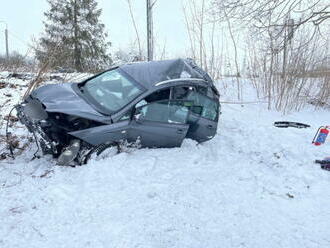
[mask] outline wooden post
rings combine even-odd
[[[153,27],[152,10],[153,4],[151,4],[151,0],[146,0],[146,4],[147,4],[146,8],[147,14],[147,45],[148,61],[152,61],[153,59]]]
[[[8,40],[8,30],[6,26],[5,33],[5,37],[6,51],[6,59],[8,60],[9,59],[9,55]]]

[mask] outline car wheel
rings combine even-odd
[[[92,159],[99,160],[100,160],[104,159],[108,157],[111,157],[119,153],[120,152],[120,148],[118,143],[112,143],[110,144],[102,144],[93,148],[86,154],[84,159],[83,160],[83,164],[88,164],[86,163]]]

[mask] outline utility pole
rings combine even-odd
[[[7,60],[9,59],[9,55],[8,40],[8,26],[6,22],[2,21],[0,21],[0,22],[5,24],[6,25],[5,32],[5,39],[6,53],[6,58]]]
[[[151,3],[152,0],[146,0],[147,21],[147,45],[148,61],[152,61],[153,59],[153,24],[152,11],[153,5],[156,3]]]
[[[5,30],[5,35],[6,49],[6,59],[8,60],[9,59],[9,55],[8,40],[8,31],[7,26]]]

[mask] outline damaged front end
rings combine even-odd
[[[19,121],[26,126],[29,132],[32,133],[37,144],[38,148],[38,152],[40,148],[43,154],[49,154],[56,158],[59,165],[70,165],[74,162],[76,164],[82,164],[86,163],[86,157],[94,148],[93,146],[70,135],[69,132],[80,130],[101,125],[100,123],[71,115],[60,113],[47,112],[45,106],[38,100],[30,96],[23,102],[15,107]]]
[[[55,156],[59,154],[58,146],[58,142],[49,138],[44,129],[50,126],[50,124],[48,121],[48,115],[41,103],[37,100],[31,98],[16,106],[15,108],[17,112],[17,116],[21,123],[25,125],[30,133],[32,133],[37,143],[38,147],[40,146],[41,150],[42,150],[43,154],[51,154]]]

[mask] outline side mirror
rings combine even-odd
[[[140,109],[136,109],[136,110],[133,116],[133,120],[138,123],[141,123],[143,118],[143,116],[141,112],[140,113]]]
[[[191,111],[196,114],[201,115],[203,111],[203,106],[199,106],[195,105],[191,107]]]
[[[135,114],[134,115],[134,120],[137,120],[135,121],[140,120],[141,116],[141,113],[137,113]]]

